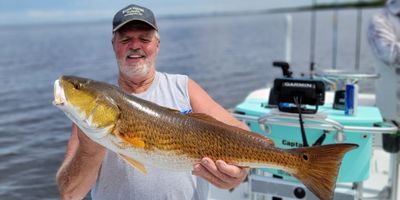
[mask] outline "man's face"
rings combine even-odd
[[[156,36],[156,31],[148,26],[132,26],[126,25],[116,32],[113,39],[113,47],[119,67],[120,73],[126,76],[134,78],[135,77],[142,77],[147,75],[151,68],[155,68],[155,62],[159,49],[159,40]]]

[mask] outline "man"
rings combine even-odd
[[[376,65],[377,72],[380,74],[380,78],[376,81],[379,86],[386,85],[385,89],[376,90],[377,101],[377,105],[386,119],[400,121],[400,0],[388,0],[384,8],[377,14],[372,17],[368,29],[368,40],[373,52],[376,56],[378,61]]]
[[[62,199],[82,199],[91,190],[91,195],[94,200],[101,199],[109,200],[114,199],[206,199],[208,191],[207,181],[221,188],[228,189],[238,186],[247,175],[247,169],[227,164],[223,161],[219,160],[215,162],[208,158],[203,158],[200,164],[195,165],[192,172],[173,172],[147,166],[148,174],[144,175],[137,171],[122,160],[114,153],[95,143],[82,133],[77,126],[73,124],[72,133],[68,145],[65,158],[57,174],[57,181]],[[136,5],[129,5],[116,13],[113,20],[113,34],[112,43],[119,68],[118,84],[124,91],[167,107],[173,108],[186,112],[190,111],[195,112],[205,113],[225,123],[246,129],[245,125],[234,118],[218,104],[194,81],[183,75],[174,75],[158,72],[155,68],[155,61],[159,51],[160,42],[158,32],[158,28],[152,10]]]

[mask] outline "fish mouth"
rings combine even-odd
[[[63,106],[65,104],[66,100],[65,94],[60,82],[60,79],[57,79],[54,83],[54,96],[53,105],[58,106]]]

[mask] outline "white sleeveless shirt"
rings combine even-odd
[[[207,198],[209,187],[208,183],[201,178],[192,175],[190,171],[186,172],[174,172],[150,166],[145,166],[147,170],[147,175],[143,174],[129,165],[115,153],[107,150],[106,154],[104,159],[95,185],[92,189],[91,194],[93,200],[132,200],[130,199],[144,200],[202,200]],[[171,108],[186,113],[191,111],[191,107],[188,92],[188,77],[184,75],[175,75],[164,73],[156,72],[155,78],[149,89],[143,93],[133,95],[154,102],[162,106]]]

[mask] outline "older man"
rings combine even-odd
[[[195,165],[192,172],[173,172],[147,166],[148,174],[144,175],[127,164],[114,153],[95,143],[82,133],[74,124],[64,160],[57,174],[57,181],[62,199],[82,199],[91,189],[91,195],[94,200],[101,199],[108,200],[113,199],[206,199],[208,192],[208,181],[218,187],[228,189],[239,185],[248,173],[246,169],[227,164],[223,161],[219,160],[215,162],[208,158],[203,158],[201,164]],[[208,114],[225,123],[246,129],[245,125],[235,119],[223,108],[218,104],[196,83],[185,75],[169,74],[156,71],[155,62],[159,51],[160,41],[158,30],[154,15],[150,9],[136,5],[129,5],[116,13],[113,20],[113,34],[112,43],[119,69],[118,84],[123,90],[139,97],[167,107],[177,109],[183,112],[198,112]]]

